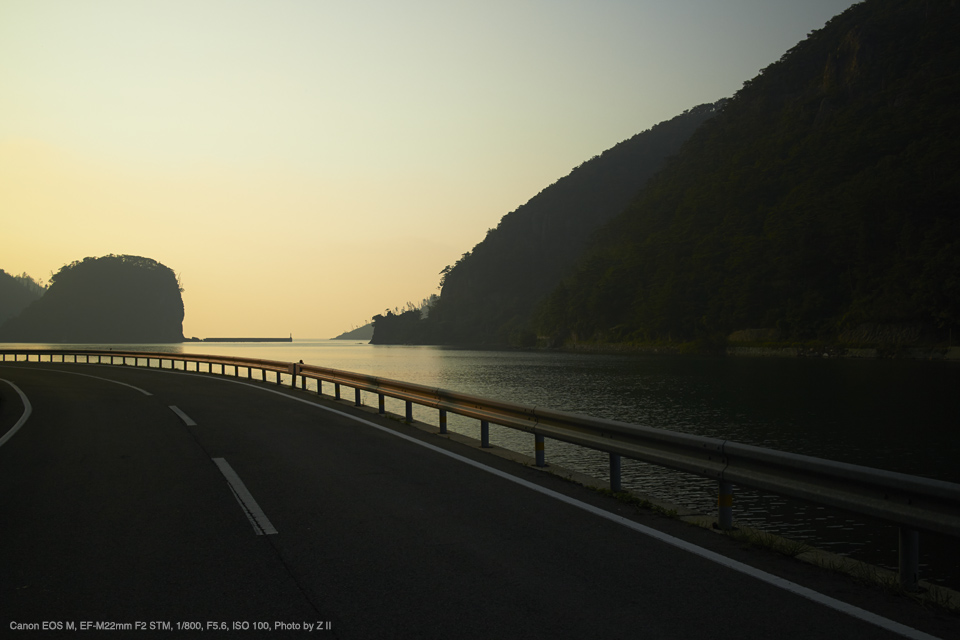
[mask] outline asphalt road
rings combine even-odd
[[[344,638],[839,638],[960,637],[957,617],[923,609],[909,601],[649,512],[641,512],[576,485],[372,413],[271,384],[116,366],[0,363],[0,439],[21,419],[25,407],[17,389],[26,397],[33,413],[0,447],[0,637],[92,635],[110,628],[138,637],[257,635]],[[770,583],[770,574],[825,595],[827,605]],[[859,619],[857,610],[880,616],[891,624]],[[676,546],[674,538],[707,551],[698,554]],[[665,541],[644,533],[646,526],[673,537]],[[734,568],[714,561],[710,553],[729,558]],[[744,572],[738,563],[756,567],[761,577]],[[837,610],[833,602],[847,603],[855,612]]]

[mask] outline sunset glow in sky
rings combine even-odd
[[[438,293],[439,272],[479,242],[507,214],[588,158],[695,105],[732,95],[743,83],[853,2],[849,0],[611,0],[336,2],[320,0],[0,0],[0,268],[46,280],[64,264],[89,256],[132,254],[154,258],[179,273],[185,289],[184,335],[331,337],[391,308]]]

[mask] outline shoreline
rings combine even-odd
[[[561,346],[529,346],[523,347],[503,344],[473,343],[457,344],[425,342],[421,343],[375,343],[370,340],[369,344],[381,346],[434,346],[452,349],[491,351],[511,351],[589,353],[621,355],[715,356],[744,357],[825,358],[929,360],[960,362],[960,346],[943,346],[853,345],[810,343],[734,343],[723,346],[707,347],[692,343],[637,344],[633,343],[567,343]]]
[[[938,360],[960,362],[960,347],[934,346],[848,346],[832,344],[748,344],[729,344],[724,347],[713,349],[702,349],[691,343],[650,345],[605,343],[566,344],[556,349],[560,351],[623,354],[692,355],[713,355],[739,357],[841,358],[882,359]]]

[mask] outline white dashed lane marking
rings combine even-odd
[[[257,535],[269,535],[279,533],[263,512],[242,481],[227,461],[223,458],[212,458],[226,479],[235,497],[251,523]]]
[[[176,406],[170,404],[169,408],[183,421],[186,426],[196,426],[197,423],[194,421],[180,409]]]

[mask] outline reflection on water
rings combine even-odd
[[[187,343],[180,345],[134,345],[136,349],[179,353],[222,354],[289,362],[296,361],[412,382],[521,403],[576,412],[960,483],[960,363],[941,362],[775,358],[721,358],[480,351],[418,346],[375,346],[348,341],[298,340],[291,343]],[[737,489],[734,519],[891,568],[896,564],[897,530],[818,506]],[[624,487],[711,514],[715,507],[715,483],[638,462],[623,460]],[[952,542],[925,535],[921,546],[924,577],[960,587],[960,563]],[[548,440],[547,460],[606,480],[607,455]],[[491,425],[491,442],[533,456],[533,436]],[[477,422],[450,415],[449,429],[479,438]],[[416,418],[436,425],[436,411],[415,408]],[[127,349],[124,345],[81,345],[86,348]],[[402,404],[388,401],[387,410],[402,414]],[[67,345],[28,345],[63,349]]]

